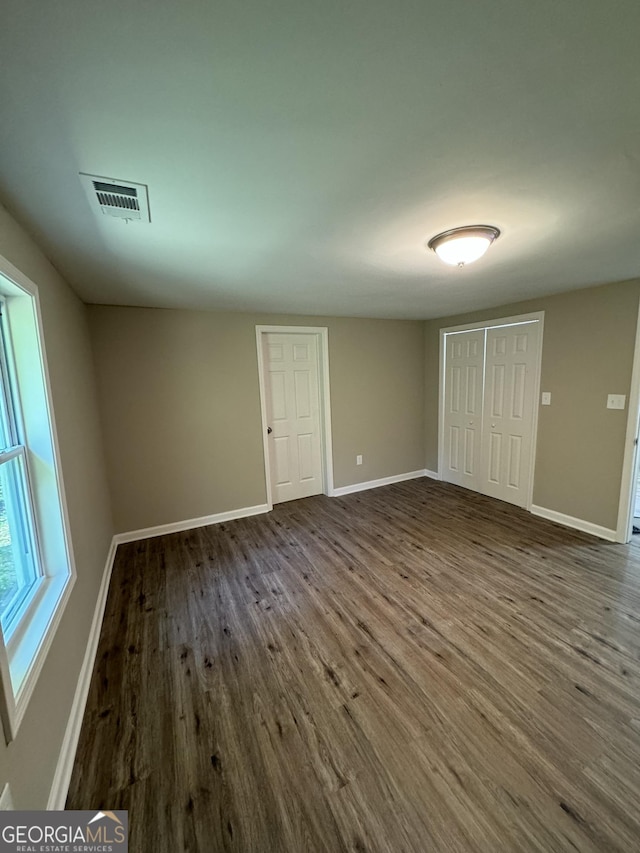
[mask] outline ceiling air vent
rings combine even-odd
[[[131,221],[150,222],[150,217],[148,199],[148,189],[146,185],[123,181],[115,179],[80,173],[81,180],[93,207],[104,215]]]

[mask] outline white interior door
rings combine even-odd
[[[540,323],[531,323],[486,329],[485,389],[481,455],[482,461],[482,480],[480,489],[483,493],[523,507],[528,505],[532,473],[532,446],[537,396],[536,374],[539,356],[538,352]]]
[[[320,417],[318,352],[317,337],[313,334],[268,333],[263,336],[267,417],[270,430],[268,441],[272,498],[273,504],[323,493]]]
[[[442,479],[477,491],[480,485],[481,434],[482,421],[484,345],[485,329],[447,335],[446,342],[443,448]]]

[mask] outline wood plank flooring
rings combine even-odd
[[[514,507],[426,478],[339,498],[317,497],[280,505],[270,514],[119,546],[67,808],[129,808],[132,853],[236,851],[243,853],[454,851],[582,851],[640,851],[640,548],[605,543],[534,517]]]

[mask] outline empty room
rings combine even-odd
[[[161,853],[402,853],[609,853],[640,850],[640,532],[635,525],[640,417],[640,6],[627,0],[610,9],[586,0],[541,5],[507,0],[394,3],[59,1],[4,0],[0,44],[0,721],[0,848],[8,850]]]

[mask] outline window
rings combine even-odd
[[[14,737],[25,712],[75,580],[75,572],[68,528],[65,499],[58,459],[57,444],[36,286],[0,255],[0,687],[0,714],[7,742]]]
[[[20,427],[22,421],[14,378],[13,382],[9,372],[12,357],[7,348],[7,330],[5,326],[6,308],[3,299],[0,305],[0,622],[5,640],[8,641],[37,590],[42,576],[40,557],[37,549],[33,507],[29,482],[27,453]]]

